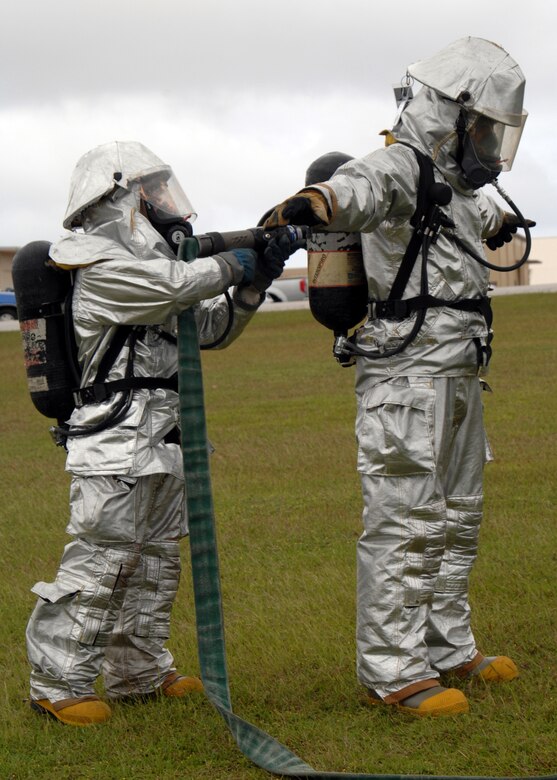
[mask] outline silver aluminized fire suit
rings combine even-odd
[[[476,556],[482,508],[482,473],[489,451],[483,425],[478,359],[489,333],[482,313],[446,307],[429,308],[417,338],[398,355],[379,359],[357,358],[357,462],[364,497],[363,531],[358,544],[357,664],[359,680],[390,704],[427,686],[440,673],[468,663],[477,653],[470,622],[467,581]],[[455,224],[454,233],[482,257],[482,240],[499,232],[504,214],[497,204],[480,190],[469,188],[457,159],[456,123],[464,100],[475,97],[473,86],[479,81],[480,98],[501,100],[512,91],[519,124],[524,82],[515,63],[497,46],[471,39],[459,43],[471,65],[464,68],[459,49],[439,65],[431,80],[441,76],[448,83],[461,65],[465,74],[454,95],[424,86],[403,111],[391,134],[397,142],[341,167],[330,181],[301,191],[300,196],[316,189],[326,202],[331,216],[326,229],[361,234],[370,300],[387,300],[413,229],[409,221],[416,209],[419,168],[412,146],[433,159],[435,180],[452,187],[452,199],[445,211]],[[488,293],[488,271],[442,233],[428,256],[429,294],[446,300],[480,298]],[[377,319],[372,312],[355,339],[359,347],[374,351],[395,348],[413,328],[416,312],[405,319]],[[420,258],[402,297],[409,298],[420,295]],[[486,79],[478,65],[485,51],[498,64],[489,63]],[[493,86],[489,80],[499,68],[503,81]]]
[[[182,456],[175,432],[179,421],[178,394],[170,389],[135,389],[128,409],[118,422],[99,432],[68,439],[67,469],[72,475],[68,532],[74,539],[66,546],[55,582],[38,582],[32,590],[39,597],[27,629],[28,654],[32,666],[31,699],[56,701],[93,694],[96,679],[102,670],[108,697],[146,693],[158,687],[174,667],[172,654],[164,646],[169,634],[170,613],[180,578],[179,539],[187,534]],[[142,377],[170,377],[177,371],[176,315],[183,309],[194,306],[201,343],[212,343],[226,328],[229,308],[222,293],[241,278],[220,255],[187,263],[177,262],[169,247],[139,210],[136,194],[120,188],[84,214],[82,232],[66,236],[51,248],[51,257],[59,265],[76,270],[73,300],[73,319],[83,373],[82,388],[91,383],[118,325],[138,325],[132,373]],[[264,297],[249,288],[234,290],[234,326],[221,347],[225,347],[240,334]],[[123,397],[117,392],[104,401],[76,408],[69,422],[73,427],[95,424]],[[107,377],[109,381],[124,377],[130,349],[129,340],[116,358]]]

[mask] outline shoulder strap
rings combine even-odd
[[[430,187],[434,182],[433,163],[430,158],[409,144],[402,143],[414,152],[419,166],[419,175],[416,210],[410,220],[410,224],[415,228],[402,260],[387,300],[397,300],[402,298],[404,292],[416,261],[422,241],[421,223],[429,205],[429,195]]]
[[[64,330],[66,357],[73,381],[76,386],[80,385],[81,377],[81,368],[78,361],[78,351],[73,320],[73,274],[72,276],[72,283],[66,297],[63,308],[64,318]]]
[[[119,325],[111,341],[100,362],[94,382],[94,384],[98,384],[104,382],[118,355],[125,344],[133,329],[133,326],[123,325]]]

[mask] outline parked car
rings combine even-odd
[[[17,312],[15,294],[13,290],[8,289],[0,292],[0,321],[13,320],[17,320]]]
[[[273,283],[267,290],[267,302],[289,302],[306,300],[308,296],[308,286],[306,273],[305,269],[286,269],[282,275],[277,279]]]

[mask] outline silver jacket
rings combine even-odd
[[[401,261],[413,231],[409,221],[416,208],[419,168],[414,152],[402,143],[410,144],[433,159],[435,180],[450,185],[453,191],[452,201],[444,210],[456,225],[454,233],[477,253],[485,257],[482,240],[498,231],[502,223],[502,209],[483,192],[467,189],[461,179],[459,166],[453,156],[457,141],[454,126],[459,110],[458,104],[440,98],[433,90],[424,86],[403,112],[393,134],[398,142],[344,165],[327,184],[316,186],[327,198],[334,215],[327,230],[362,232],[362,246],[370,300],[384,300],[388,297]],[[487,339],[487,328],[483,316],[475,312],[465,312],[446,307],[428,309],[423,327],[415,341],[399,355],[380,360],[358,359],[359,383],[395,375],[467,375],[477,373],[477,353],[473,338]],[[479,298],[488,293],[488,271],[453,243],[442,233],[430,251],[428,259],[429,294],[446,299]],[[378,349],[395,347],[411,331],[416,314],[405,320],[369,319],[359,331],[356,343],[365,348]],[[409,298],[420,294],[420,260],[419,256],[403,297]]]
[[[238,280],[232,266],[219,256],[195,260],[189,263],[178,262],[158,233],[138,211],[134,194],[120,188],[113,197],[88,210],[83,220],[84,232],[68,234],[51,247],[51,258],[59,266],[75,270],[73,301],[73,319],[83,373],[81,387],[90,385],[119,325],[146,326],[135,347],[134,375],[142,377],[170,377],[177,371],[177,347],[166,336],[176,334],[178,313],[194,306],[201,344],[213,343],[224,331],[228,321],[228,305],[222,293]],[[132,402],[122,420],[100,432],[68,439],[67,471],[82,475],[116,474],[134,476],[168,472],[180,478],[183,472],[180,446],[164,442],[164,436],[179,424],[178,394],[168,389],[134,391]],[[225,347],[239,335],[253,315],[261,300],[261,295],[249,287],[234,291],[234,325],[219,348]],[[71,426],[88,426],[101,421],[119,401],[121,394],[113,394],[105,402],[88,404],[75,409],[69,421]],[[128,348],[124,346],[107,376],[107,381],[123,378],[128,361]]]

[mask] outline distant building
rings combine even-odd
[[[532,241],[532,250],[530,256],[532,262],[530,278],[530,284],[534,285],[545,284],[557,284],[557,237],[534,237]],[[532,231],[535,234],[536,227]]]
[[[11,272],[11,266],[13,257],[18,247],[0,247],[0,290],[4,290],[13,287]]]
[[[511,242],[505,244],[500,248],[494,251],[485,247],[485,251],[488,262],[494,265],[501,266],[511,266],[520,260],[524,253],[526,242],[523,233],[516,235]],[[533,258],[531,251],[529,261],[516,270],[508,272],[490,270],[490,280],[493,285],[497,287],[521,286],[530,284],[531,270],[531,262]]]

